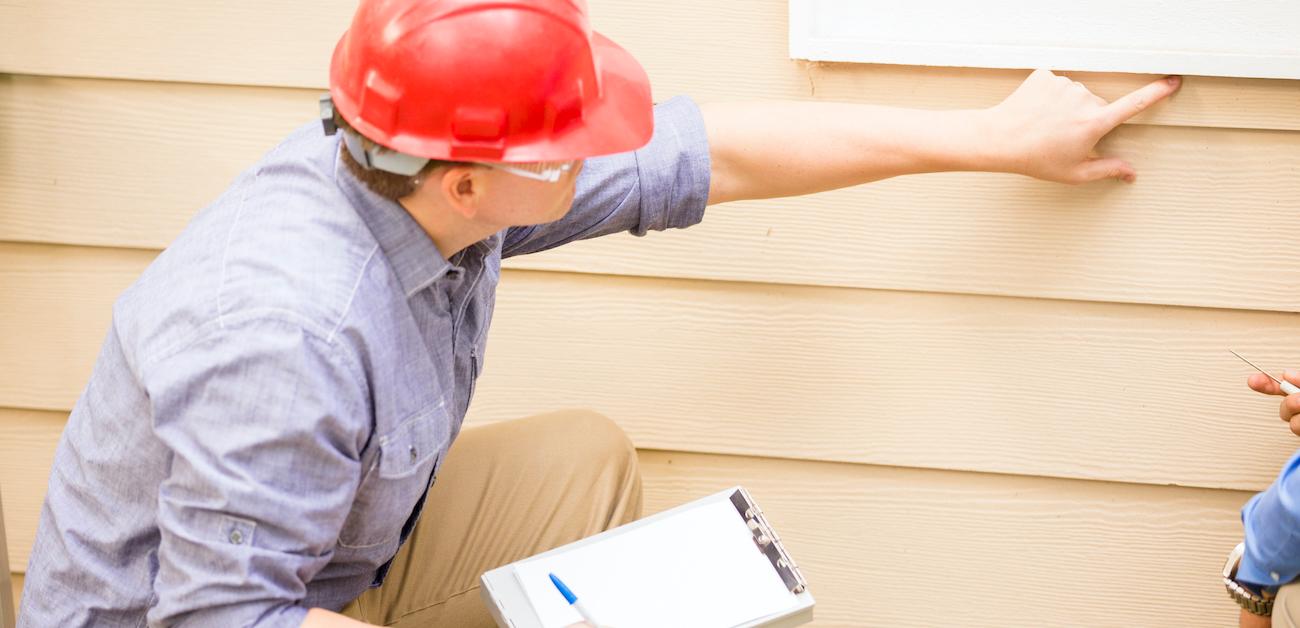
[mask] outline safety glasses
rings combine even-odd
[[[481,163],[485,166],[529,179],[551,183],[557,183],[564,174],[570,172],[577,165],[578,161],[571,161],[567,162],[552,162],[518,163],[507,164],[503,163]]]

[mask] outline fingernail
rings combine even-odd
[[[1177,86],[1181,83],[1181,76],[1169,76],[1164,79],[1171,85]]]

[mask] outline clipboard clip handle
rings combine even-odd
[[[789,590],[796,594],[803,593],[807,588],[807,582],[796,564],[785,549],[779,537],[750,495],[742,486],[730,496],[730,500],[744,520],[752,535],[756,548],[767,557]]]

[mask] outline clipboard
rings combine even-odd
[[[754,558],[745,555],[745,575],[762,579],[765,584],[789,596],[778,603],[784,606],[777,611],[727,626],[719,625],[715,628],[791,628],[812,621],[815,602],[804,577],[759,506],[744,488],[737,486],[637,521],[486,572],[480,578],[482,598],[497,624],[503,628],[547,628],[537,607],[544,603],[552,606],[554,601],[544,599],[536,605],[528,593],[538,596],[550,595],[563,602],[557,591],[523,586],[520,574],[582,554],[601,556],[604,551],[616,551],[619,541],[648,538],[656,532],[663,533],[689,523],[693,516],[726,517],[733,512],[737,520],[720,522],[724,526],[709,534],[725,534],[734,551],[746,552],[752,549]],[[664,598],[657,591],[645,591],[645,604],[651,604]],[[589,603],[578,586],[573,589],[585,603]],[[566,582],[573,586],[569,575],[564,575]],[[627,628],[612,621],[615,628]],[[535,572],[529,582],[536,583]]]

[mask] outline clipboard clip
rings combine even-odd
[[[762,511],[743,487],[739,487],[729,498],[751,531],[756,548],[767,557],[791,593],[800,594],[806,590],[807,583],[797,565],[789,555],[774,529],[766,519]]]

